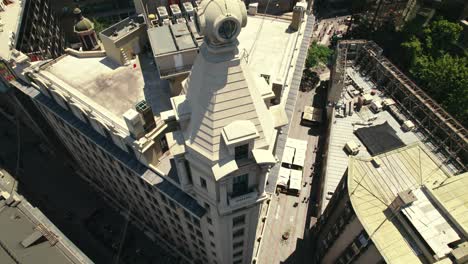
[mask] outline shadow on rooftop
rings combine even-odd
[[[117,64],[117,63],[113,61],[108,57],[104,57],[103,59],[99,61],[101,63],[113,70],[114,70],[120,67],[121,66]]]

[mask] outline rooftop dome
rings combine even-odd
[[[208,44],[216,46],[219,45],[223,45],[237,42],[237,36],[239,35],[241,28],[246,26],[247,22],[247,13],[244,2],[238,0],[202,0],[197,12],[196,21],[199,30],[205,37]]]
[[[76,33],[77,32],[82,32],[92,30],[94,29],[94,24],[88,19],[83,17],[81,20],[76,23],[74,27]]]

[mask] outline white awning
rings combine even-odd
[[[280,168],[279,173],[277,181],[277,185],[279,186],[286,187],[288,186],[288,182],[290,177],[291,170],[287,168],[281,167]]]
[[[282,162],[285,163],[292,164],[293,162],[295,150],[294,148],[286,146],[284,149],[283,153]]]
[[[291,164],[298,165],[296,166],[304,167],[307,148],[307,146],[308,142],[304,140],[299,140],[291,138],[287,138],[286,148],[293,148],[295,149],[293,161]]]
[[[298,170],[291,170],[290,178],[289,189],[301,191],[302,179],[302,171]]]

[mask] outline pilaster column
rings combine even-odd
[[[228,206],[227,197],[227,184],[226,182],[222,182],[220,185],[220,202],[222,207],[226,207]]]
[[[266,181],[267,176],[266,176],[268,172],[269,166],[262,166],[260,170],[261,172],[259,182],[258,193],[259,191],[259,196],[262,196],[264,192]]]

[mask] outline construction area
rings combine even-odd
[[[392,104],[388,106],[389,112],[400,125],[409,124],[413,133],[442,161],[448,169],[457,174],[467,171],[468,157],[468,133],[466,129],[435,102],[420,88],[387,59],[382,54],[382,49],[372,41],[358,40],[342,41],[337,45],[336,64],[331,74],[331,87],[328,97],[329,109],[341,104],[346,112],[346,96],[354,94],[346,88],[352,82],[361,82],[365,90],[367,86],[368,91],[362,91],[365,102],[366,95],[379,93],[381,98],[392,99]],[[353,71],[358,71],[360,78],[353,78]],[[328,119],[333,111],[328,111]]]

